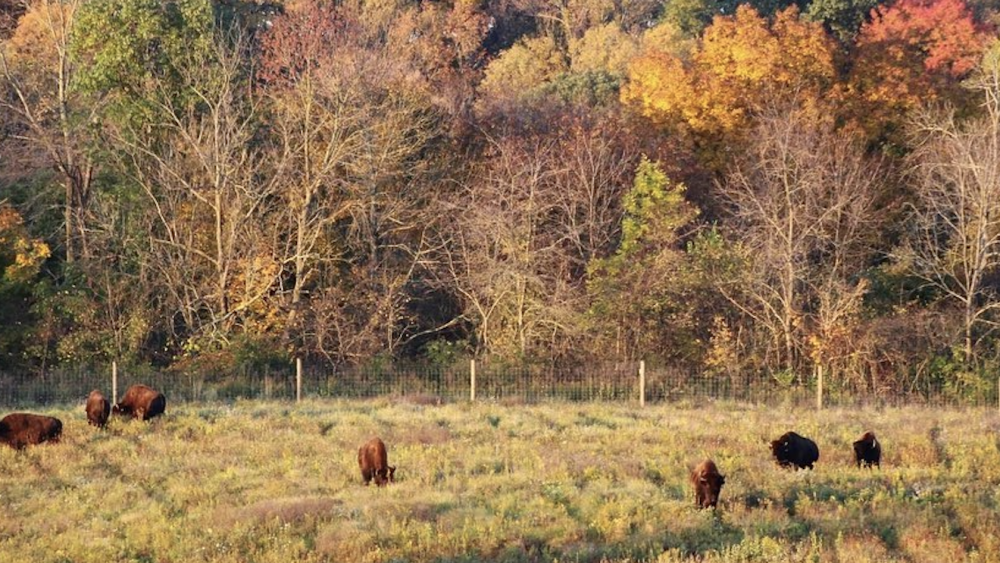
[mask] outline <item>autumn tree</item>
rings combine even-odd
[[[146,197],[146,229],[151,257],[147,266],[155,269],[160,301],[173,324],[166,328],[195,347],[225,347],[235,333],[267,330],[277,321],[266,301],[273,296],[280,272],[281,254],[270,226],[275,190],[273,179],[263,176],[260,146],[255,142],[257,103],[242,59],[240,44],[230,45],[231,38],[219,35],[209,59],[194,51],[170,62],[175,74],[164,78],[164,87],[157,87],[157,78],[151,78],[149,93],[142,103],[156,119],[148,124],[128,119],[108,129],[119,149],[119,170]],[[143,134],[149,125],[157,131],[156,135]],[[184,96],[173,95],[182,89]]]
[[[633,61],[629,69],[628,84],[622,89],[622,101],[664,127],[688,132],[707,151],[706,160],[720,166],[721,154],[745,138],[754,117],[772,100],[794,98],[807,107],[818,107],[836,77],[833,44],[819,24],[802,21],[795,6],[778,13],[772,24],[748,6],[741,6],[734,16],[718,16],[706,31],[689,62],[671,54],[651,49]]]
[[[31,236],[19,212],[5,202],[0,202],[0,320],[0,346],[6,353],[0,357],[0,366],[16,365],[21,358],[17,357],[15,351],[23,351],[31,328],[31,319],[28,305],[30,301],[31,287],[40,271],[43,261],[49,257],[49,248],[45,243]]]
[[[456,294],[462,310],[460,319],[468,324],[477,353],[526,360],[539,357],[556,358],[579,354],[572,345],[585,337],[585,315],[588,305],[585,282],[588,263],[612,252],[619,222],[621,195],[630,182],[639,151],[627,136],[619,136],[613,123],[606,128],[590,123],[561,122],[562,135],[556,139],[543,134],[511,135],[492,139],[487,153],[468,180],[448,199],[447,221],[442,224],[436,271],[441,289]]]
[[[299,347],[335,362],[360,360],[382,352],[393,353],[419,330],[411,310],[414,280],[427,249],[424,183],[433,171],[433,140],[441,130],[426,84],[412,73],[414,61],[396,59],[387,43],[374,42],[352,13],[335,7],[311,7],[277,19],[274,26],[263,38],[263,63],[259,74],[268,105],[271,127],[272,163],[285,231],[281,235],[287,318],[285,327]]]
[[[969,84],[980,100],[982,111],[979,117],[963,122],[953,110],[942,113],[924,113],[916,123],[913,133],[916,148],[910,158],[917,198],[912,217],[912,237],[900,259],[940,294],[942,299],[956,304],[962,312],[961,345],[963,358],[967,365],[974,364],[983,339],[992,332],[1000,299],[994,278],[1000,266],[1000,124],[1000,49],[995,42]]]
[[[81,68],[71,57],[71,36],[82,1],[41,0],[32,3],[9,40],[0,43],[0,76],[5,92],[0,97],[0,107],[12,121],[11,141],[6,148],[8,160],[17,160],[20,177],[25,177],[50,167],[57,171],[63,197],[63,241],[66,262],[73,262],[78,254],[88,254],[85,218],[97,165],[88,149],[92,137],[91,122],[97,111],[97,101],[75,89]]]
[[[613,254],[605,258],[596,258],[588,264],[588,289],[591,299],[590,314],[599,334],[608,342],[605,351],[621,359],[632,359],[651,356],[679,356],[685,351],[684,338],[691,335],[694,309],[690,299],[690,265],[680,240],[692,228],[699,211],[685,197],[685,186],[671,181],[658,164],[644,158],[637,168],[633,186],[623,197],[620,243]]]
[[[760,118],[747,152],[737,160],[718,187],[732,215],[726,224],[730,239],[737,245],[744,264],[743,275],[717,281],[719,289],[753,324],[765,339],[755,344],[769,370],[790,370],[799,374],[811,355],[816,362],[827,362],[832,355],[823,346],[832,343],[838,325],[857,318],[851,314],[858,309],[866,287],[855,276],[871,258],[876,216],[875,201],[881,190],[882,174],[877,163],[869,162],[860,143],[843,132],[834,131],[830,123],[798,108],[777,107]]]
[[[872,20],[861,27],[847,83],[845,110],[849,118],[860,124],[872,140],[899,143],[901,139],[892,133],[902,125],[909,113],[927,104],[945,102],[961,104],[966,95],[960,84],[975,68],[990,36],[974,19],[964,0],[901,0],[892,4],[876,8],[872,14]]]

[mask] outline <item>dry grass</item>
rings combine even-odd
[[[520,406],[376,402],[252,403],[175,407],[153,424],[116,421],[103,433],[86,425],[82,407],[45,412],[65,421],[63,443],[0,453],[0,562],[91,562],[484,561],[701,561],[904,562],[1000,561],[1000,440],[997,414],[986,411],[941,411],[917,408],[863,412],[798,412],[730,405],[688,409],[660,405],[640,411],[631,405],[567,404]],[[821,457],[815,472],[789,472],[769,460],[765,440],[792,428],[820,443]],[[374,434],[386,440],[398,483],[385,489],[361,486],[356,460],[357,446]],[[687,470],[703,457],[712,457],[728,477],[718,512],[695,510]],[[875,431],[885,448],[882,471],[858,470],[852,464],[850,443],[867,428]]]

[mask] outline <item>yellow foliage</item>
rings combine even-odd
[[[634,39],[623,31],[617,23],[610,23],[588,29],[580,39],[570,41],[571,68],[574,72],[605,71],[617,75],[624,75],[629,61],[634,57],[637,50],[637,45]]]
[[[514,45],[489,64],[486,70],[484,79],[481,86],[484,91],[496,94],[513,93],[522,93],[545,83],[566,70],[567,66],[561,51],[553,38],[548,36],[542,36],[524,40]]]
[[[835,78],[834,45],[819,24],[801,21],[797,8],[793,6],[778,14],[772,25],[747,4],[730,17],[717,17],[691,55],[690,62],[686,64],[677,56],[650,48],[630,63],[628,74],[629,81],[622,91],[622,102],[638,107],[643,114],[664,125],[687,127],[696,133],[710,138],[720,136],[739,138],[747,129],[752,114],[772,100],[795,97],[803,99],[807,107],[815,107]]]
[[[31,238],[24,227],[22,218],[16,210],[3,204],[0,208],[0,265],[5,265],[0,280],[7,282],[22,282],[30,280],[38,271],[42,262],[50,256],[50,250],[44,242]]]
[[[69,31],[72,25],[75,6],[74,2],[40,1],[33,3],[21,19],[13,35],[6,43],[5,53],[13,66],[28,66],[39,65],[49,67],[60,57],[59,49],[64,49],[67,43]]]

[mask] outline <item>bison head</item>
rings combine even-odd
[[[725,477],[720,474],[710,474],[700,476],[697,483],[698,493],[698,500],[701,508],[714,508],[717,506],[721,491],[721,489],[725,482]]]
[[[786,441],[778,440],[770,441],[770,448],[775,459],[781,462],[786,462],[789,457],[789,443]]]
[[[394,478],[395,466],[388,466],[387,468],[377,469],[374,476],[374,480],[377,486],[383,486],[394,482]]]

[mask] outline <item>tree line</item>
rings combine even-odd
[[[821,368],[835,381],[864,388],[897,388],[926,377],[973,390],[990,385],[1000,358],[996,328],[1000,283],[1000,54],[993,25],[999,8],[989,0],[840,0],[731,2],[710,0],[366,0],[261,2],[225,0],[0,0],[0,369],[39,373],[60,366],[122,361],[192,370],[224,370],[299,356],[333,364],[416,359],[445,363],[471,356],[545,364],[645,360],[735,379],[763,372],[792,383]]]

